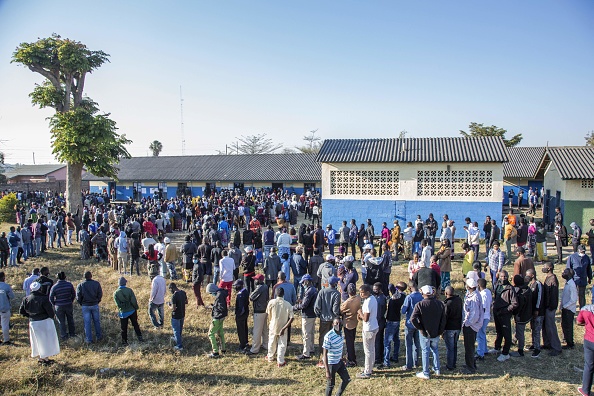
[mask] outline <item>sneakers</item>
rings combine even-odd
[[[489,349],[487,353],[490,354],[499,354],[500,352],[500,350],[498,349],[492,348],[494,349]]]
[[[267,356],[265,356],[264,359],[265,361],[271,363],[275,361],[274,359],[271,359]]]
[[[306,360],[311,358],[311,356],[309,356],[301,355],[296,358],[299,360]]]
[[[412,371],[413,369],[414,368],[409,368],[405,365],[400,368],[403,371]]]
[[[583,390],[583,389],[581,386],[577,388],[578,393],[583,396],[589,396],[587,392]]]
[[[428,380],[430,379],[430,377],[424,373],[422,372],[418,372],[417,374],[416,372],[416,377],[421,379]]]
[[[316,367],[321,368],[325,368],[325,366],[323,362],[324,361],[319,361],[316,366]]]
[[[210,354],[207,356],[210,358],[216,359],[214,358],[219,358],[220,356],[221,355],[217,352],[214,352]]]
[[[370,379],[371,375],[369,374],[363,373],[365,372],[361,372],[356,375],[356,378],[361,379]]]
[[[476,374],[476,369],[469,368],[468,366],[463,366],[460,371],[461,371],[462,375],[463,374],[469,375]]]
[[[183,347],[179,347],[176,345],[175,347],[174,345],[174,350],[177,351],[181,351],[179,352],[183,351]]]
[[[499,362],[503,362],[510,359],[510,355],[505,355],[501,354],[497,359]]]
[[[571,345],[567,344],[567,345],[562,346],[562,349],[567,350],[573,349],[574,347],[574,346],[572,343]]]
[[[350,361],[346,363],[346,367],[356,367],[357,365],[357,363],[355,362]]]
[[[534,350],[531,356],[533,358],[539,358],[539,356],[541,352],[539,349],[534,349]]]
[[[287,365],[286,361],[282,363],[277,363],[277,367],[279,368],[283,367]]]

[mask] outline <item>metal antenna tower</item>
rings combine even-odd
[[[182,151],[182,155],[185,155],[185,146],[184,127],[183,107],[183,103],[182,88],[180,84],[180,102],[181,122],[181,135]]]

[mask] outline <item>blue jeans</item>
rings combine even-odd
[[[477,334],[477,355],[481,357],[485,357],[484,356],[487,352],[488,348],[487,347],[486,330],[489,322],[490,322],[490,319],[485,319],[484,318],[482,327]]]
[[[264,258],[268,258],[270,256],[271,250],[273,246],[274,245],[264,245]]]
[[[16,266],[17,264],[17,259],[16,261],[18,250],[18,246],[14,247],[10,247],[10,254],[9,265],[12,266]]]
[[[164,323],[164,304],[155,304],[151,302],[149,304],[149,315],[152,323],[154,327],[163,327]],[[159,315],[159,320],[157,320],[156,315],[157,310]]]
[[[383,364],[389,367],[390,358],[391,346],[392,340],[394,343],[394,347],[393,360],[398,360],[399,353],[400,349],[400,338],[399,334],[400,322],[387,321],[385,326],[384,341],[384,353]]]
[[[419,331],[416,329],[411,329],[405,326],[405,335],[406,357],[406,368],[411,369],[417,365],[419,353],[421,348],[419,337]],[[414,350],[412,349],[414,345]]]
[[[447,363],[446,367],[450,369],[456,368],[457,356],[458,347],[457,349],[460,330],[445,330],[443,336],[445,342],[446,350],[446,357]]]
[[[440,371],[439,352],[438,347],[439,341],[439,337],[431,338],[427,338],[419,332],[420,343],[422,350],[422,363],[423,373],[428,376],[430,375],[430,356],[430,352],[433,356],[433,371]]]
[[[329,254],[334,255],[334,252],[335,244],[328,244],[329,252]]]
[[[48,231],[48,236],[49,246],[50,248],[54,248],[55,232],[56,231]]]
[[[98,341],[102,339],[102,334],[100,322],[100,314],[98,305],[91,306],[82,306],[82,310],[84,326],[85,334],[85,340],[88,344],[93,342],[92,329],[92,320],[95,330],[95,334]]]
[[[41,254],[42,241],[41,238],[37,238],[34,240],[35,246],[34,244],[35,251],[35,255],[38,256]]]
[[[220,274],[220,270],[219,266],[214,266],[213,271],[213,283],[216,285],[220,284],[219,283]]]
[[[421,252],[421,243],[419,242],[413,242],[413,249],[412,253],[414,254],[416,251],[420,256]]]
[[[171,323],[175,340],[177,348],[183,348],[182,339],[182,333],[184,321],[184,318],[179,319],[172,318]]]
[[[24,243],[23,244],[23,251],[24,249],[23,255],[23,259],[26,260],[31,256],[33,255],[33,245],[31,241],[28,242]]]

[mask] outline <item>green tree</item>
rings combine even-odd
[[[162,151],[163,147],[162,143],[156,140],[154,140],[154,141],[150,143],[149,148],[152,152],[153,156],[158,157],[161,151]]]
[[[16,195],[16,193],[11,193],[5,195],[0,201],[0,222],[12,223],[16,223],[16,206],[18,202]]]
[[[594,131],[589,131],[585,137],[586,142],[586,146],[594,147]]]
[[[320,137],[315,135],[317,133],[318,129],[310,131],[309,135],[304,136],[303,139],[306,143],[304,146],[296,146],[295,148],[302,153],[317,154],[319,151],[323,143],[323,141]]]
[[[130,156],[125,147],[130,141],[123,135],[117,135],[115,122],[109,118],[109,114],[100,114],[97,104],[87,97],[83,97],[84,86],[87,75],[97,69],[104,63],[109,61],[109,55],[102,51],[91,51],[82,43],[53,34],[51,37],[39,39],[31,43],[21,43],[13,54],[12,62],[23,65],[33,72],[41,74],[46,79],[40,84],[36,84],[30,95],[33,104],[41,108],[50,107],[55,109],[56,113],[50,119],[53,152],[57,159],[67,163],[67,180],[66,185],[67,211],[73,211],[80,201],[81,175],[83,167],[97,176],[116,178],[118,169],[115,165],[121,158]]]
[[[523,138],[521,134],[514,135],[511,139],[506,139],[507,130],[494,126],[484,126],[484,124],[479,124],[472,121],[469,126],[469,132],[467,132],[460,130],[461,134],[466,137],[489,136],[499,136],[503,138],[504,142],[507,147],[513,147],[520,143]]]

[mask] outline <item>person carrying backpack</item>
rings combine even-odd
[[[525,284],[524,277],[520,275],[515,275],[513,279],[514,289],[516,293],[518,301],[518,307],[514,310],[515,332],[515,336],[517,340],[518,351],[510,353],[511,356],[516,357],[524,357],[525,335],[526,324],[532,319],[533,312],[532,293],[531,289]]]

